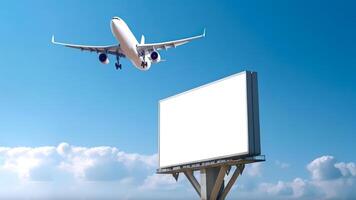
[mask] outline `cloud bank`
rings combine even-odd
[[[346,162],[339,162],[332,156],[327,155],[316,158],[306,165],[306,169],[309,173],[310,177],[305,179],[297,177],[290,181],[279,180],[275,182],[259,182],[256,180],[252,183],[253,187],[243,187],[237,188],[238,192],[242,193],[242,197],[248,199],[326,199],[356,199],[356,167],[354,162],[344,163]],[[246,184],[242,183],[243,186]]]
[[[0,164],[0,169],[13,172],[13,173],[17,174],[20,180],[39,181],[51,181],[56,177],[56,173],[66,173],[70,174],[75,178],[79,180],[96,181],[112,181],[124,178],[123,175],[130,174],[130,171],[137,170],[135,168],[139,167],[139,170],[148,170],[156,167],[157,159],[157,155],[143,155],[121,151],[114,147],[102,146],[89,148],[72,146],[66,143],[62,143],[57,146],[58,147],[50,146],[30,148],[31,147],[0,148],[0,157],[2,161]]]
[[[141,191],[146,191],[154,190],[158,187],[165,186],[169,182],[173,186],[174,181],[166,176],[158,176],[154,174],[158,161],[157,155],[144,155],[136,153],[127,153],[115,147],[104,146],[92,147],[86,147],[74,146],[67,143],[62,143],[57,146],[29,147],[0,147],[0,199],[110,199],[122,199],[124,198],[147,199]],[[141,193],[137,193],[140,189]]]
[[[155,174],[158,162],[157,154],[145,155],[134,153],[127,153],[115,147],[104,146],[94,147],[86,147],[74,146],[66,143],[62,143],[57,146],[29,147],[0,147],[0,199],[169,199],[173,196],[177,199],[188,199],[197,198],[197,195],[182,174],[177,183],[170,175],[159,175]],[[356,166],[354,162],[338,162],[333,156],[326,155],[317,158],[306,164],[304,170],[310,175],[306,177],[296,177],[289,180],[276,180],[264,173],[264,169],[266,165],[272,166],[275,171],[288,169],[290,165],[279,161],[247,165],[242,177],[235,184],[229,197],[247,199],[356,199]]]

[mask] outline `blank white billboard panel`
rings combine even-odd
[[[254,155],[260,155],[257,90],[257,74],[245,71],[183,93],[164,99],[159,102],[159,162],[160,168],[169,167],[231,157]]]

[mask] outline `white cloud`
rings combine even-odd
[[[66,143],[62,143],[57,146],[31,147],[0,147],[0,198],[34,199],[59,198],[93,198],[98,199],[105,198],[109,199],[132,198],[143,199],[148,196],[154,199],[165,199],[173,194],[181,197],[193,198],[196,194],[182,174],[178,182],[170,175],[159,175],[155,173],[158,158],[156,154],[150,155],[145,155],[134,153],[127,153],[115,147],[104,146],[94,147],[84,147],[74,146]],[[247,164],[243,174],[239,179],[232,192],[231,197],[246,199],[356,199],[356,167],[354,162],[339,162],[332,156],[322,156],[311,161],[306,167],[311,177],[304,179],[297,177],[290,180],[271,181],[271,177],[263,173],[262,163]],[[271,165],[277,170],[290,166],[286,163],[278,161]]]
[[[253,177],[256,176],[260,176],[262,172],[262,162],[258,162],[256,163],[248,164],[244,170],[244,174],[246,174]]]
[[[154,174],[149,176],[144,180],[144,182],[142,186],[140,186],[140,189],[146,190],[159,189],[173,189],[177,187],[177,183],[175,179],[174,179],[172,175],[164,175],[158,174]],[[180,178],[179,180],[181,180]]]
[[[54,167],[58,159],[56,155],[55,148],[53,147],[39,147],[35,148],[23,147],[18,147],[16,148],[4,148],[0,151],[0,155],[3,161],[0,167],[1,169],[6,170],[12,171],[18,175],[20,179],[30,179],[36,181],[43,181],[50,180],[52,171],[56,169]]]
[[[265,192],[272,195],[292,195],[293,193],[292,187],[291,187],[289,183],[286,183],[282,181],[278,181],[277,184],[263,183],[260,186],[260,190],[263,192]]]
[[[132,154],[121,151],[114,147],[102,146],[89,148],[72,146],[66,143],[61,143],[56,147],[52,146],[42,147],[37,147],[33,148],[29,147],[0,148],[0,157],[2,161],[0,164],[1,169],[10,171],[16,173],[21,180],[38,181],[48,181],[52,179],[56,171],[61,173],[66,172],[73,175],[74,178],[82,180],[95,181],[109,181],[121,179],[128,175],[132,168],[137,167],[141,169],[150,169],[154,168],[157,162],[157,155],[150,155]]]
[[[259,186],[258,195],[262,196],[266,195],[272,199],[312,199],[316,198],[315,193],[317,192],[315,187],[307,180],[304,180],[300,178],[295,178],[294,180],[287,182],[283,181],[279,181],[276,183],[261,183]]]
[[[291,181],[277,181],[277,183],[260,183],[253,194],[257,198],[265,196],[264,198],[275,199],[351,199],[356,198],[356,184],[355,163],[351,162],[350,163],[338,162],[336,160],[333,156],[322,156],[315,159],[307,165],[307,169],[310,173],[310,179],[306,179],[296,178]]]
[[[84,147],[74,146],[66,143],[62,143],[57,146],[35,147],[0,147],[0,199],[111,199],[136,198],[141,199],[145,197],[145,193],[137,192],[139,188],[148,189],[157,193],[157,186],[161,185],[160,190],[163,188],[170,189],[163,185],[174,182],[173,177],[160,177],[156,175],[152,175],[156,168],[158,162],[158,158],[156,154],[148,155],[144,155],[136,153],[127,153],[115,147],[104,146],[94,147]],[[160,199],[164,199],[163,195]]]
[[[282,162],[278,160],[277,161],[276,159],[275,164],[282,169],[286,169],[287,168],[291,165],[290,164],[283,162]]]
[[[338,178],[342,176],[342,175],[341,171],[337,168],[335,167],[336,161],[334,157],[332,156],[323,156],[314,160],[310,163],[307,165],[307,169],[308,169],[312,176],[312,179],[317,180],[330,180]]]
[[[356,198],[356,182],[355,163],[352,162],[348,163],[340,162],[336,162],[336,159],[332,156],[322,156],[312,161],[307,167],[311,174],[312,178],[310,184],[317,188],[322,195],[326,198]]]
[[[356,176],[356,167],[355,163],[351,162],[349,163],[339,162],[341,163],[336,163],[335,166],[337,168],[340,170],[343,176]]]

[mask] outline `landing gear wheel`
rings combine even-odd
[[[147,67],[148,63],[143,61],[142,63],[141,61],[141,65],[143,68]]]
[[[115,64],[116,70],[120,69],[121,71],[122,67],[122,66],[119,62],[119,57],[117,54],[116,58],[117,62]]]
[[[118,63],[115,63],[116,70],[120,69],[121,70],[122,69],[122,65]]]

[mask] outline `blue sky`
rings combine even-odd
[[[297,197],[293,180],[299,178],[319,192],[312,193],[322,198],[333,198],[332,194],[323,194],[321,187],[315,189],[316,185],[326,181],[351,181],[351,190],[356,188],[355,173],[355,149],[356,71],[356,24],[355,3],[351,1],[188,1],[154,1],[109,1],[101,2],[73,1],[12,1],[0,3],[0,53],[1,57],[0,72],[0,146],[8,148],[0,155],[0,174],[8,178],[0,179],[0,186],[11,180],[10,189],[14,189],[18,182],[26,184],[36,184],[35,188],[70,185],[72,183],[84,191],[89,187],[98,187],[96,197],[101,198],[109,184],[115,189],[117,181],[126,186],[122,177],[131,177],[131,173],[120,169],[125,167],[111,161],[111,156],[94,160],[99,163],[103,158],[108,165],[99,166],[105,180],[88,180],[87,168],[78,171],[76,162],[59,157],[51,161],[41,162],[46,169],[58,165],[53,163],[71,163],[72,168],[61,167],[74,176],[63,181],[51,176],[59,177],[57,170],[48,172],[44,181],[32,180],[28,170],[5,164],[11,161],[10,150],[17,151],[16,147],[51,147],[47,155],[60,154],[59,144],[66,141],[72,150],[80,146],[87,149],[102,146],[119,149],[111,152],[125,152],[121,164],[126,162],[126,156],[140,165],[144,163],[150,167],[141,170],[132,188],[132,192],[146,181],[153,180],[172,186],[163,192],[156,188],[144,191],[165,199],[173,190],[178,195],[187,189],[195,197],[194,191],[183,181],[173,185],[169,179],[159,178],[153,175],[156,166],[150,164],[157,151],[157,100],[244,70],[257,71],[259,76],[260,108],[262,151],[267,157],[267,162],[250,169],[252,178],[247,174],[241,183],[278,198]],[[55,34],[58,41],[97,45],[116,44],[109,25],[112,16],[119,16],[125,20],[137,38],[144,34],[148,43],[181,38],[198,34],[206,27],[208,37],[160,54],[168,61],[153,66],[148,72],[142,72],[134,68],[129,61],[123,60],[123,70],[115,71],[113,64],[103,65],[98,61],[97,55],[50,45],[51,35]],[[249,190],[237,187],[231,197],[238,197]],[[117,177],[116,181],[105,181],[108,174]],[[26,158],[34,149],[21,150]],[[284,189],[293,188],[293,194],[283,194]],[[0,189],[0,198],[7,196],[6,191]],[[123,197],[123,192],[105,198]],[[80,189],[72,195],[83,195]],[[312,174],[319,173],[326,176],[319,177]],[[299,197],[310,198],[315,196],[304,195]],[[340,176],[327,176],[332,172]],[[356,193],[346,193],[355,198]],[[267,188],[278,188],[268,192]]]

